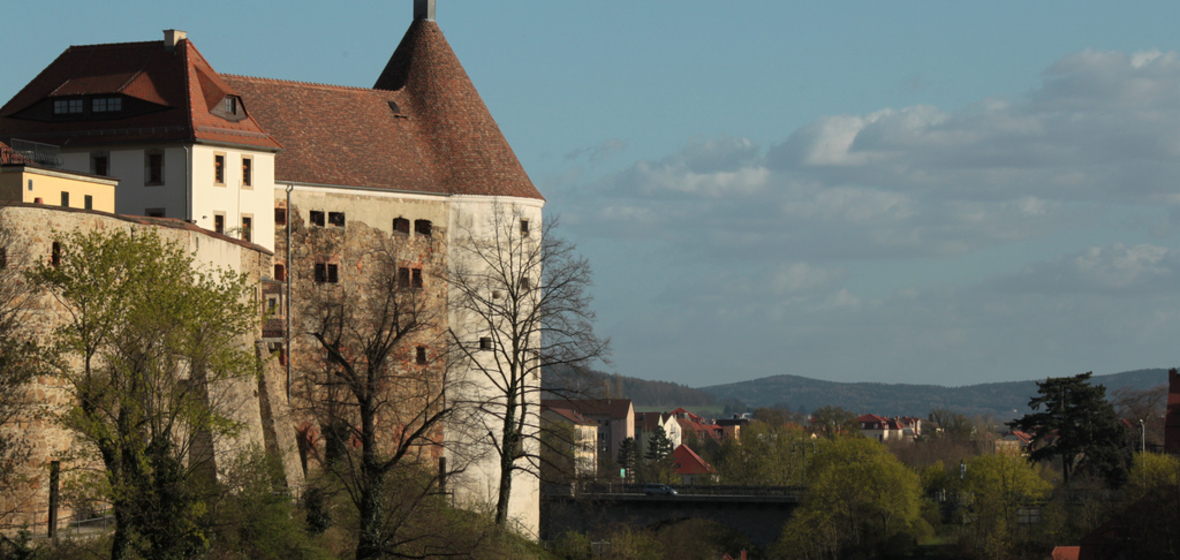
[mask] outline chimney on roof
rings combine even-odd
[[[435,0],[414,0],[414,20],[418,20],[435,21]]]
[[[174,52],[178,43],[186,38],[187,34],[185,31],[170,29],[163,31],[164,35],[164,47],[167,52]]]

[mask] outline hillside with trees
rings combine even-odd
[[[950,409],[969,416],[990,415],[1003,419],[1010,419],[1027,413],[1029,395],[1037,392],[1037,380],[991,383],[954,387],[927,385],[870,383],[838,383],[790,375],[781,375],[766,378],[700,388],[714,396],[718,402],[737,399],[750,407],[777,407],[806,412],[830,405],[837,405],[856,412],[870,412],[886,415],[924,416],[933,409]],[[1109,394],[1120,388],[1151,389],[1167,382],[1167,369],[1145,369],[1092,377],[1092,383],[1106,387]]]

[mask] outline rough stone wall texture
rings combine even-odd
[[[252,294],[256,309],[262,309],[259,278],[270,275],[272,255],[262,247],[247,244],[174,220],[125,217],[104,213],[38,205],[14,205],[0,208],[0,223],[10,234],[5,248],[10,267],[26,267],[49,258],[54,236],[78,230],[150,229],[192,251],[201,265],[227,267],[247,275],[253,287]],[[48,515],[48,475],[50,461],[62,460],[63,481],[73,473],[98,466],[97,455],[72,433],[62,428],[56,418],[74,404],[64,380],[47,375],[36,379],[25,388],[36,411],[0,428],[22,434],[32,446],[32,454],[20,469],[23,483],[17,491],[0,496],[0,512],[10,512],[6,519],[0,519],[0,528],[12,529],[26,524],[43,534]],[[241,423],[240,437],[212,442],[217,463],[223,467],[232,455],[253,448],[270,448],[280,453],[287,468],[287,485],[296,488],[302,486],[302,472],[289,466],[298,464],[286,400],[272,397],[286,392],[273,371],[276,358],[265,354],[261,365],[266,374],[258,378],[228,380],[210,388],[209,400],[217,403],[223,413]],[[27,301],[27,327],[34,333],[48,333],[62,322],[65,310],[50,294],[36,294]],[[65,503],[59,515],[62,524],[72,516],[71,504]],[[243,338],[242,345],[248,349],[261,334],[260,330]],[[274,445],[267,446],[265,433],[269,430],[277,435]]]
[[[287,208],[284,192],[276,205],[286,210],[287,227],[276,226],[276,264],[282,265],[291,287],[291,330],[292,408],[305,470],[315,471],[326,449],[322,414],[316,409],[324,390],[319,381],[327,368],[326,353],[319,341],[309,334],[317,329],[317,303],[346,294],[350,297],[379,297],[376,274],[400,274],[390,269],[404,269],[420,275],[422,285],[412,288],[428,325],[397,345],[393,362],[398,374],[442,382],[448,365],[445,359],[447,289],[444,281],[447,247],[445,240],[445,204],[441,199],[295,191]],[[385,417],[378,417],[379,437],[391,444],[403,430],[399,416],[415,411],[390,406]],[[420,448],[416,460],[426,465],[436,462],[442,451],[436,447]],[[316,281],[316,265],[335,267],[336,281]],[[409,233],[395,230],[394,219],[408,220]],[[420,219],[431,223],[429,236],[414,227]],[[426,348],[427,364],[417,363],[417,347]],[[344,226],[332,225],[331,214],[343,214]],[[356,319],[352,325],[362,333],[371,327]],[[407,399],[401,405],[409,408],[416,399]],[[288,227],[292,249],[287,253]],[[311,212],[320,213],[313,224]],[[396,403],[398,396],[391,391],[390,398]],[[441,440],[441,430],[432,435]]]

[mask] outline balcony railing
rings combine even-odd
[[[31,163],[48,167],[61,167],[63,163],[58,146],[13,138],[11,142],[12,153],[25,161],[3,161],[4,155],[0,153],[0,161],[7,163]]]

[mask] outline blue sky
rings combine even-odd
[[[701,386],[786,373],[830,380],[963,384],[1176,365],[1180,325],[1180,40],[1180,3],[1159,2],[797,2],[438,0],[439,24],[553,213],[594,265],[599,331],[614,340],[612,372]],[[160,39],[163,28],[182,28],[219,72],[370,87],[409,24],[411,1],[326,4],[294,0],[282,3],[67,2],[45,9],[7,11],[0,98],[7,99],[69,45]]]

